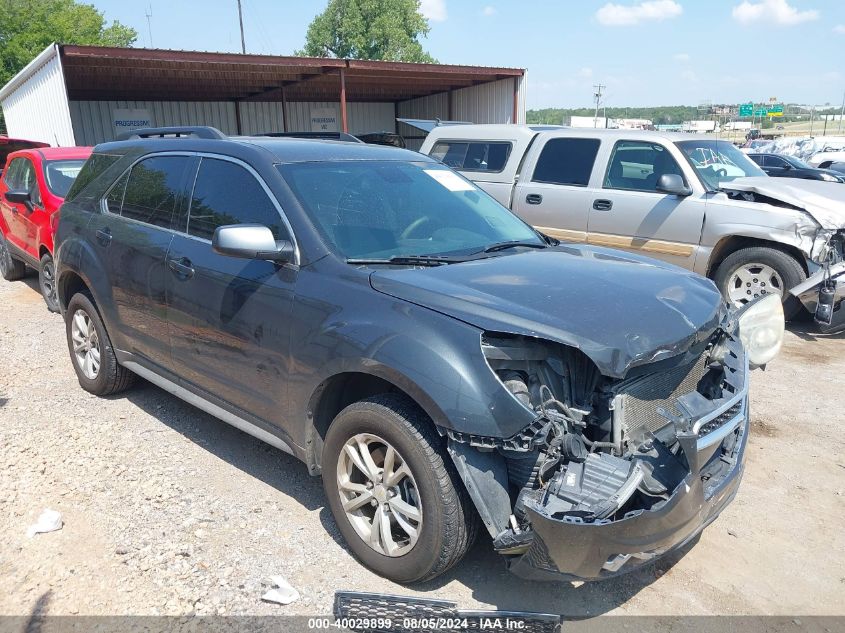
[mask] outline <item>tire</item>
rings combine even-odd
[[[26,274],[26,265],[22,262],[14,258],[11,253],[7,242],[4,235],[0,231],[0,274],[6,281],[14,281],[24,278]]]
[[[735,305],[740,306],[762,294],[771,293],[774,285],[768,276],[755,276],[753,270],[772,271],[777,275],[777,283],[782,287],[774,290],[782,292],[784,315],[788,321],[800,313],[802,308],[799,300],[787,291],[805,280],[807,276],[800,262],[790,255],[778,249],[767,247],[749,247],[738,250],[726,257],[718,267],[713,278],[716,284],[726,299]],[[741,294],[748,299],[741,301],[734,300]],[[744,269],[746,281],[738,278]]]
[[[327,432],[322,454],[323,480],[329,506],[348,545],[362,563],[380,575],[398,583],[411,583],[431,579],[441,574],[460,561],[475,540],[478,527],[477,515],[450,459],[445,453],[442,439],[434,430],[429,419],[413,402],[398,394],[384,394],[371,397],[348,406],[337,415]],[[394,464],[403,463],[396,471],[408,466],[410,474],[400,481],[401,485],[387,491],[389,501],[377,501],[375,509],[370,505],[380,492],[378,483],[372,490],[370,501],[355,512],[376,513],[384,507],[392,533],[404,538],[408,535],[399,524],[399,518],[418,530],[415,543],[400,554],[391,555],[378,551],[365,540],[358,531],[367,517],[350,517],[343,506],[340,479],[344,464],[350,461],[345,445],[358,437],[375,437],[395,450]],[[399,496],[399,503],[407,501],[419,512],[420,522],[415,522],[393,505],[397,497],[389,497],[391,492]],[[376,447],[372,456],[377,464],[380,449]],[[362,471],[353,469],[353,473],[366,482]],[[381,454],[382,473],[386,454]],[[378,446],[377,440],[368,446]],[[350,496],[358,493],[344,492]]]
[[[91,393],[100,396],[112,395],[125,390],[134,382],[135,375],[127,369],[119,365],[109,338],[99,314],[89,296],[83,293],[77,293],[71,299],[65,314],[66,334],[71,360],[82,388]],[[80,342],[90,344],[90,352],[96,350],[99,361],[94,372],[94,356],[88,353],[85,347],[78,354],[75,348]],[[78,329],[74,329],[75,322]]]
[[[59,312],[60,310],[55,279],[55,267],[53,258],[49,253],[45,253],[40,261],[39,272],[39,286],[44,299],[50,312]]]

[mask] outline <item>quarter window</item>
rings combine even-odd
[[[683,175],[679,165],[664,146],[648,142],[634,141],[619,141],[615,145],[604,183],[604,188],[652,192],[657,192],[656,186],[660,176],[667,174]]]
[[[189,164],[189,158],[184,156],[158,156],[143,160],[132,167],[126,186],[121,212],[122,216],[152,225],[170,229],[172,225],[172,220],[178,199],[183,186],[185,171]]]
[[[432,157],[455,169],[467,171],[496,172],[501,172],[505,166],[512,148],[512,144],[507,142],[494,142],[442,141],[435,144],[430,153]]]
[[[584,186],[588,185],[600,144],[599,139],[563,138],[556,138],[548,141],[543,148],[537,162],[532,180],[538,182],[563,185]]]
[[[264,189],[253,175],[243,167],[229,161],[207,158],[203,158],[200,165],[191,201],[188,224],[188,233],[193,236],[211,240],[216,228],[226,225],[250,223],[260,224],[269,227],[277,241],[288,237],[278,210]]]
[[[121,207],[128,178],[128,172],[122,175],[112,188],[106,198],[106,206],[108,211],[116,215],[120,215],[121,211]]]

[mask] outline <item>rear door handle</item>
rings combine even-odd
[[[184,257],[179,259],[168,259],[168,266],[176,275],[178,277],[182,279],[189,279],[193,277],[195,273],[195,271],[190,260]]]
[[[107,227],[103,229],[98,229],[96,232],[96,237],[100,244],[105,247],[111,243],[112,239],[112,235],[110,229]]]
[[[526,201],[528,204],[537,205],[542,203],[542,195],[538,194],[528,194],[526,197]]]
[[[603,199],[598,199],[593,201],[593,209],[601,211],[606,211],[612,209],[613,204],[611,200]]]

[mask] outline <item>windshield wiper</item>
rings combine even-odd
[[[407,255],[403,256],[396,256],[384,259],[347,258],[347,264],[366,265],[380,264],[434,266],[463,262],[467,259],[463,257],[442,256],[434,255]]]
[[[507,241],[493,244],[485,248],[481,253],[491,253],[516,247],[522,247],[540,249],[546,248],[549,244],[517,240]]]

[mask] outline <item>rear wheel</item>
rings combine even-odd
[[[782,298],[785,317],[790,320],[801,311],[801,305],[797,298],[789,294],[789,290],[806,279],[806,274],[800,262],[785,252],[770,247],[748,247],[737,251],[728,256],[718,267],[713,279],[726,299],[735,306],[740,307],[762,296],[769,294],[776,294]]]
[[[78,293],[71,298],[65,315],[67,340],[71,358],[80,384],[84,390],[99,396],[115,394],[128,388],[134,381],[134,374],[118,364],[110,340],[100,317],[92,301],[86,294]]]
[[[49,253],[45,253],[40,261],[39,276],[39,285],[46,304],[48,308],[51,312],[59,312],[59,305],[55,280],[55,266],[53,258]]]
[[[322,457],[324,487],[330,508],[343,535],[353,552],[364,564],[383,576],[397,582],[406,583],[430,579],[444,572],[461,559],[473,542],[477,531],[477,520],[471,503],[449,458],[442,449],[442,441],[423,412],[405,397],[385,393],[348,406],[335,418],[326,435]]]
[[[7,242],[4,235],[0,232],[0,274],[5,280],[12,281],[22,279],[26,273],[26,267],[24,263],[14,258],[11,253]]]

